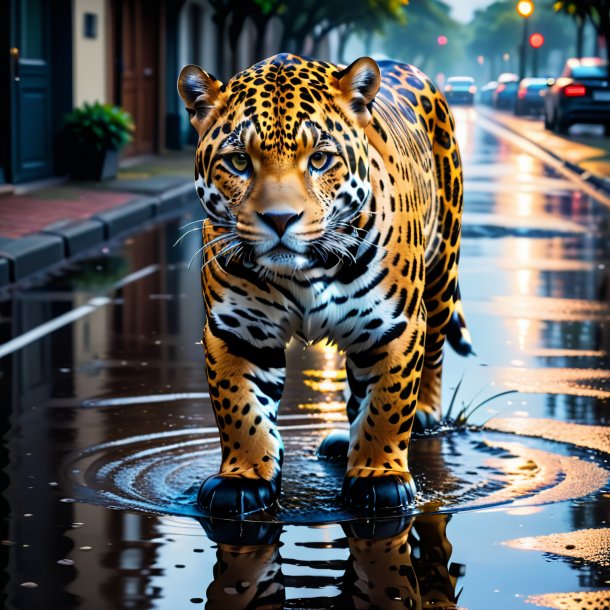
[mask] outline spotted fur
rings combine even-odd
[[[442,349],[446,335],[460,352],[468,353],[470,345],[461,310],[457,280],[462,206],[462,171],[452,115],[441,93],[422,72],[406,64],[361,58],[346,68],[282,53],[237,74],[225,85],[195,66],[187,66],[180,74],[179,90],[200,138],[196,153],[195,184],[207,216],[204,226],[203,294],[206,311],[204,342],[209,389],[221,437],[222,459],[221,472],[202,484],[199,502],[211,514],[246,513],[271,506],[279,494],[283,448],[276,421],[285,378],[285,346],[294,336],[306,344],[328,339],[346,353],[350,397],[347,406],[351,432],[343,496],[346,502],[372,509],[406,505],[415,495],[406,455],[413,426],[429,427],[440,417]]]

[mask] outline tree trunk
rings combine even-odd
[[[239,42],[244,30],[244,26],[246,18],[246,14],[240,10],[240,12],[234,11],[232,14],[232,18],[228,30],[228,41],[231,52],[231,75],[236,74],[242,67],[239,63]]]
[[[364,42],[364,49],[365,55],[370,56],[372,51],[373,32],[372,31],[368,31],[365,35]]]
[[[254,46],[254,54],[257,62],[263,60],[266,53],[265,41],[269,20],[267,20],[255,22],[256,32],[256,38]]]
[[[312,46],[312,52],[311,54],[314,59],[320,59],[322,42],[324,41],[326,34],[320,34],[316,36],[312,36],[313,43]]]
[[[312,56],[316,59],[321,59],[320,55],[321,51],[321,46],[327,36],[335,29],[336,29],[334,25],[328,25],[321,29],[319,33],[315,36],[312,35],[313,44],[312,51]]]
[[[280,47],[278,50],[280,53],[291,52],[291,31],[283,19],[283,29],[282,36],[280,42]]]
[[[339,63],[344,64],[346,63],[345,54],[347,44],[351,35],[351,30],[347,27],[343,27],[339,32],[338,55],[337,59]]]
[[[304,50],[305,44],[308,33],[307,31],[301,31],[295,35],[294,39],[294,44],[293,49],[291,52],[297,55],[304,55]]]
[[[216,25],[216,54],[218,74],[215,76],[225,83],[227,75],[225,73],[226,69],[225,54],[225,39],[224,35],[226,22],[226,17],[217,14]]]
[[[610,7],[607,7],[607,10],[602,10],[600,13],[600,21],[599,26],[597,29],[597,33],[603,37],[605,45],[607,63],[608,79],[610,83]]]
[[[584,32],[585,20],[579,16],[576,20],[577,27],[576,46],[576,57],[581,58],[583,54]]]

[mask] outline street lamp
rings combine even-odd
[[[523,29],[522,42],[520,48],[519,73],[519,78],[523,79],[525,75],[526,54],[528,39],[528,18],[534,13],[534,3],[530,0],[520,0],[516,6],[517,13],[523,18]]]

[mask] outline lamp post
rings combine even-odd
[[[523,79],[525,75],[526,55],[528,40],[528,18],[534,13],[534,3],[530,0],[520,0],[517,4],[516,8],[517,12],[523,19],[523,31],[522,40],[520,48],[519,69],[519,78]]]
[[[544,42],[544,37],[541,33],[535,32],[529,38],[529,43],[532,48],[533,62],[532,61],[533,69],[533,75],[534,77],[538,76],[538,61],[539,49],[543,46]]]

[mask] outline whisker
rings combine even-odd
[[[236,233],[235,233],[230,232],[216,237],[210,241],[205,243],[203,248],[207,250],[210,247],[218,243],[219,242],[229,239],[234,239],[238,237]]]
[[[194,221],[186,223],[186,224],[179,227],[179,230],[181,230],[193,224],[198,223],[202,223],[206,220],[204,219],[199,219]]]
[[[219,251],[214,257],[207,261],[201,266],[201,270],[209,264],[217,260],[221,256],[230,250],[240,245],[239,243],[235,243],[227,246]],[[217,266],[225,273],[227,272],[219,265]]]
[[[191,258],[187,267],[189,269],[194,259],[198,254],[202,252],[205,246],[202,246]]]
[[[174,247],[177,245],[189,234],[196,231],[201,233],[201,229],[200,227],[196,227],[187,231],[177,239],[173,246]]]

